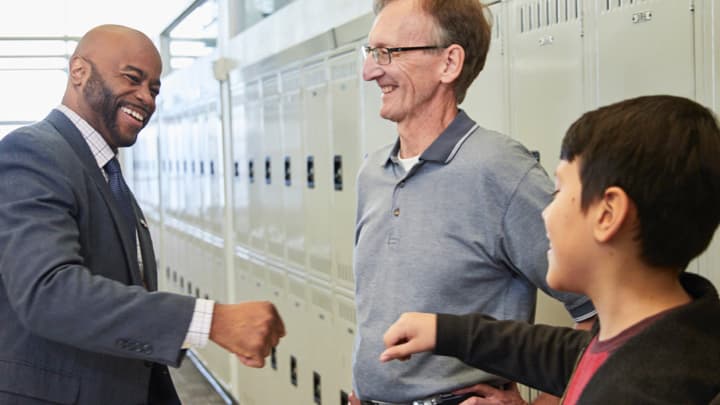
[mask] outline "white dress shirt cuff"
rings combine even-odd
[[[184,342],[182,346],[183,349],[187,349],[191,347],[196,348],[203,348],[208,342],[214,307],[215,302],[213,300],[197,299],[195,305],[193,316]]]

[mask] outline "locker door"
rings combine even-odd
[[[209,176],[210,187],[209,192],[209,212],[206,213],[210,226],[210,231],[217,235],[222,235],[222,229],[224,221],[224,208],[225,204],[224,191],[224,160],[223,151],[221,118],[219,108],[219,101],[214,101],[209,104],[207,116],[208,161],[206,169]]]
[[[247,144],[247,123],[245,103],[245,85],[241,82],[231,88],[232,130],[233,144],[233,211],[234,233],[235,245],[241,245],[248,246],[249,238],[249,182],[247,179],[247,163],[248,159]]]
[[[248,188],[249,192],[249,220],[250,230],[249,241],[250,247],[261,253],[265,252],[266,243],[265,236],[266,224],[264,220],[263,195],[264,189],[263,170],[264,154],[263,109],[260,84],[258,81],[252,81],[246,88],[245,114],[246,118],[248,160],[245,164],[246,173],[245,180],[249,182]]]
[[[360,150],[359,113],[360,112],[358,63],[361,59],[355,50],[351,50],[329,60],[331,79],[330,91],[332,114],[333,173],[332,216],[332,235],[335,270],[335,284],[350,292],[354,291],[352,263],[354,228],[356,209],[356,178],[359,164],[362,158]]]
[[[191,216],[195,225],[204,230],[209,230],[211,221],[209,214],[210,212],[211,182],[209,174],[209,168],[210,152],[209,145],[208,110],[207,99],[193,111],[195,118],[194,122],[192,154],[194,186],[188,189],[188,193],[192,202],[193,210]]]
[[[503,3],[498,3],[489,7],[493,18],[492,36],[490,48],[487,57],[485,66],[468,90],[464,101],[461,105],[462,109],[482,127],[499,131],[505,133],[509,131],[507,104],[508,100],[507,91],[507,81],[504,36],[505,25],[507,20]]]
[[[510,70],[512,118],[512,136],[517,138],[530,150],[539,152],[541,163],[548,173],[553,173],[558,161],[561,140],[567,128],[583,112],[583,44],[580,19],[581,10],[575,8],[582,4],[574,0],[530,0],[510,3],[511,32],[510,37]]]
[[[285,247],[287,261],[296,269],[304,270],[305,264],[305,228],[303,194],[306,186],[305,177],[305,160],[302,135],[302,98],[300,86],[300,69],[293,69],[282,73],[282,93],[283,149],[282,169],[279,167],[275,170],[282,170],[282,180],[284,187],[283,195],[285,218]]]
[[[264,202],[264,220],[266,224],[266,236],[268,253],[278,259],[284,257],[285,217],[283,210],[283,178],[282,173],[283,163],[282,154],[283,150],[282,141],[279,78],[277,74],[273,74],[262,79],[263,92],[264,155],[258,170],[261,175],[259,179],[261,184],[264,189],[262,197]]]
[[[598,101],[601,106],[634,96],[649,94],[670,94],[694,98],[694,63],[693,14],[690,10],[688,1],[670,0],[608,0],[596,2],[598,58]]]
[[[326,67],[324,61],[318,61],[303,68],[304,101],[303,99],[304,145],[306,156],[303,163],[306,169],[304,183],[305,217],[306,221],[305,236],[307,259],[307,269],[314,274],[327,280],[331,275],[331,250],[329,218],[332,180],[332,166],[330,150],[328,91]]]

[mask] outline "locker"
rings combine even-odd
[[[225,196],[224,189],[224,157],[222,151],[223,146],[221,128],[219,106],[219,101],[214,99],[208,105],[206,128],[208,143],[208,161],[206,169],[206,173],[209,178],[209,210],[204,214],[210,221],[210,231],[215,235],[222,235],[224,220]]]
[[[356,180],[358,168],[361,160],[360,149],[361,140],[359,122],[360,107],[359,98],[359,80],[358,69],[361,59],[353,46],[329,60],[331,80],[330,89],[332,126],[333,166],[332,220],[331,225],[335,271],[334,276],[335,284],[349,291],[354,291],[352,262],[356,198]]]
[[[247,122],[245,106],[245,86],[241,83],[236,83],[231,90],[232,98],[231,96],[233,152],[232,156],[233,162],[233,224],[235,245],[241,245],[248,246],[249,238],[249,182],[246,175],[247,171],[246,166],[248,159],[248,146],[246,122]]]
[[[598,94],[598,105],[604,105],[630,97],[649,94],[670,94],[693,98],[695,92],[694,75],[695,71],[694,50],[694,29],[693,14],[687,1],[667,0],[603,1],[595,2],[597,16]]]
[[[284,258],[285,220],[283,198],[283,189],[284,185],[282,173],[283,161],[282,129],[279,78],[276,73],[262,78],[263,96],[263,119],[264,149],[262,175],[263,179],[259,187],[264,187],[262,196],[264,212],[263,216],[266,226],[267,253],[278,259]]]
[[[340,377],[338,373],[338,359],[335,351],[328,349],[337,347],[335,331],[336,325],[334,310],[334,299],[330,285],[322,281],[311,279],[309,283],[309,316],[307,326],[311,331],[313,345],[307,345],[302,349],[308,354],[307,365],[307,373],[302,376],[310,386],[310,398],[301,398],[301,403],[314,404],[323,404],[336,403],[336,388],[340,383]]]
[[[505,15],[505,5],[500,2],[489,7],[493,21],[491,42],[484,68],[468,89],[465,99],[460,107],[482,127],[508,133],[509,129],[507,68],[505,39],[507,19]]]
[[[548,173],[553,173],[558,161],[561,140],[567,128],[583,111],[583,39],[581,33],[581,22],[574,10],[575,2],[562,1],[533,0],[512,2],[509,6],[510,23],[510,94],[512,109],[512,136],[521,141],[528,149],[539,152],[540,162]],[[552,100],[547,99],[552,93]]]
[[[335,295],[337,311],[337,323],[334,329],[337,341],[337,345],[338,357],[336,361],[336,365],[337,373],[339,377],[336,395],[342,390],[348,393],[352,391],[352,355],[357,323],[355,310],[354,297],[340,293]]]
[[[263,194],[265,190],[264,183],[260,178],[262,172],[261,168],[265,155],[265,146],[263,124],[263,108],[261,96],[261,87],[259,81],[254,81],[247,85],[245,95],[246,137],[248,156],[246,181],[249,181],[249,208],[248,212],[250,229],[249,244],[252,248],[264,253],[266,249],[266,224],[263,214]]]
[[[207,150],[207,140],[204,134],[206,123],[199,111],[199,107],[188,111],[188,119],[189,123],[187,135],[186,153],[186,159],[188,163],[188,175],[189,183],[185,188],[186,213],[188,222],[202,229],[206,229],[205,219],[203,215],[205,200],[209,193],[206,187],[206,183],[204,173],[204,162],[206,158]]]
[[[305,186],[304,177],[304,157],[302,123],[302,110],[301,77],[299,68],[294,68],[281,73],[282,87],[282,102],[283,140],[283,197],[285,217],[285,246],[286,258],[290,265],[297,269],[304,269],[305,263],[305,230],[303,192]]]
[[[303,129],[307,183],[304,193],[305,223],[305,242],[307,263],[307,269],[315,275],[328,280],[331,275],[331,250],[329,216],[332,178],[331,149],[329,131],[330,124],[329,120],[328,89],[326,66],[324,60],[317,60],[303,67]]]

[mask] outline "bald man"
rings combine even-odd
[[[119,148],[131,146],[154,112],[160,88],[161,58],[149,37],[128,27],[107,25],[92,29],[82,38],[70,60],[67,87],[61,104],[42,121],[12,132],[0,142],[0,404],[171,404],[179,402],[166,365],[178,367],[188,347],[204,345],[209,339],[232,352],[247,366],[262,367],[266,356],[284,334],[284,326],[274,306],[266,301],[224,305],[187,296],[156,291],[157,277],[150,235],[141,210],[123,180],[116,157]]]

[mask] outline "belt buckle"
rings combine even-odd
[[[439,405],[449,400],[462,399],[466,399],[468,395],[461,395],[450,393],[440,394],[435,396],[420,400],[416,400],[412,402],[412,405]]]
[[[441,396],[437,395],[439,396],[434,396],[429,398],[418,400],[413,401],[411,405],[436,405],[440,404],[442,400]]]

